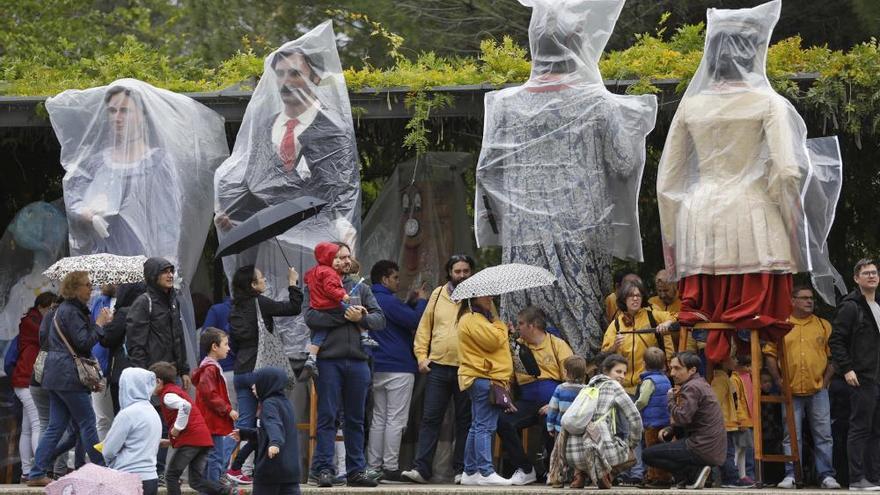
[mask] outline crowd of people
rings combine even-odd
[[[838,489],[841,475],[851,490],[880,491],[878,463],[869,452],[880,424],[878,401],[880,318],[877,262],[864,258],[854,267],[855,290],[841,300],[832,322],[816,315],[813,288],[797,285],[792,291],[791,331],[784,337],[787,369],[780,369],[778,342],[763,342],[764,369],[760,377],[751,376],[747,342],[732,335],[729,355],[720,362],[706,362],[706,337],[694,331],[681,353],[673,327],[678,301],[675,287],[660,273],[655,281],[657,295],[651,298],[638,275],[619,273],[616,291],[608,297],[609,322],[600,351],[595,356],[577,356],[537,306],[521,307],[515,323],[500,320],[492,295],[456,301],[451,296],[456,286],[476,272],[475,260],[465,255],[452,256],[446,264],[448,282],[430,292],[419,286],[401,301],[398,265],[390,260],[377,261],[370,271],[371,284],[362,283],[348,245],[320,246],[331,272],[308,274],[301,288],[297,271],[289,269],[289,299],[277,302],[264,296],[265,279],[257,266],[241,267],[232,279],[232,299],[215,306],[200,333],[201,363],[191,371],[186,361],[172,263],[152,257],[144,264],[144,282],[103,288],[95,295],[88,272],[71,272],[62,281],[59,294],[41,293],[20,323],[19,351],[11,382],[23,409],[19,446],[24,480],[31,486],[44,486],[67,471],[68,450],[76,449],[75,466],[90,462],[139,475],[148,494],[165,485],[170,493],[180,493],[181,474],[188,468],[188,484],[203,493],[236,494],[240,485],[253,484],[255,493],[297,493],[303,479],[322,488],[341,484],[370,487],[381,483],[431,483],[434,458],[449,403],[454,408],[452,470],[461,485],[524,485],[544,481],[553,487],[669,486],[745,488],[755,487],[754,424],[763,423],[764,451],[789,454],[793,443],[783,422],[783,409],[764,406],[756,418],[752,380],[760,380],[763,394],[777,393],[786,378],[792,394],[798,447],[810,480],[824,489]],[[315,381],[317,392],[317,441],[307,473],[303,473],[291,389],[286,370],[261,365],[260,335],[274,330],[273,318],[303,313],[311,331],[325,336],[307,363],[292,363],[302,379]],[[404,471],[399,450],[406,427],[418,428],[417,450],[410,468]],[[96,356],[105,376],[99,387],[84,386],[77,367]],[[407,425],[417,376],[424,375],[425,390],[420,424]],[[524,450],[522,438],[533,425],[541,433],[535,457]],[[778,488],[795,488],[795,466],[788,462],[776,480]],[[345,473],[337,472],[335,439],[340,428],[345,442]],[[499,465],[492,456],[496,434],[505,455]],[[337,289],[334,305],[311,302]],[[361,332],[367,331],[374,344],[364,341]],[[802,434],[806,418],[810,441]]]

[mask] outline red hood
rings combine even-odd
[[[315,258],[319,265],[328,266],[332,267],[332,263],[338,252],[339,248],[337,244],[329,242],[321,242],[316,245],[314,252],[315,254]]]

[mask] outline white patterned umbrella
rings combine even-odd
[[[481,296],[493,296],[515,291],[551,285],[557,280],[553,274],[544,268],[525,264],[511,263],[485,268],[459,284],[453,292],[451,298],[456,301]]]
[[[147,258],[141,255],[137,256],[121,256],[104,253],[69,257],[61,259],[48,268],[43,274],[51,280],[60,280],[69,273],[76,271],[84,271],[89,273],[92,284],[98,286],[109,284],[115,284],[134,283],[143,281],[143,266]]]

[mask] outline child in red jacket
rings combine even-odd
[[[180,495],[180,477],[185,468],[189,467],[189,485],[198,492],[213,495],[230,495],[239,493],[238,489],[205,478],[205,469],[207,458],[214,445],[210,431],[199,409],[192,407],[192,400],[188,394],[176,384],[177,370],[173,364],[161,361],[150,366],[150,371],[156,374],[157,384],[154,393],[159,397],[163,421],[169,429],[170,446],[175,449],[166,466],[166,487],[168,495]],[[169,440],[162,440],[163,446]]]
[[[338,272],[341,268],[342,261],[336,257],[340,245],[330,242],[319,242],[315,248],[315,258],[318,264],[306,272],[304,280],[309,292],[309,307],[314,310],[323,311],[328,311],[346,308],[351,299],[343,285],[342,278]],[[317,376],[317,355],[327,335],[327,330],[313,330],[310,344],[308,349],[309,354],[304,366],[304,373],[300,379],[305,379],[311,376]],[[361,345],[366,346],[376,346],[375,340],[371,339],[367,331],[361,330]]]
[[[204,418],[211,435],[214,447],[209,456],[205,472],[207,479],[219,482],[221,470],[225,471],[225,467],[232,450],[231,439],[226,438],[233,428],[233,423],[238,417],[238,413],[232,407],[222,369],[219,361],[227,357],[229,350],[228,335],[220,329],[209,327],[204,329],[200,338],[200,348],[205,357],[191,378],[196,389],[196,398],[195,403]]]

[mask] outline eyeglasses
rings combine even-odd
[[[878,271],[863,271],[861,272],[860,272],[859,276],[872,277],[877,277],[878,275]]]

